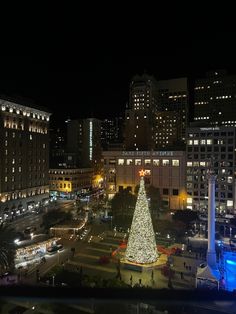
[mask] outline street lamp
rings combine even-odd
[[[58,251],[58,265],[60,265],[60,251]]]

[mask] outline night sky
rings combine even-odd
[[[105,22],[91,19],[80,21],[79,17],[63,18],[59,17],[46,29],[47,37],[45,42],[37,40],[41,35],[41,28],[35,36],[31,36],[32,44],[27,40],[19,46],[14,42],[14,46],[18,49],[4,49],[0,50],[0,93],[12,96],[17,95],[32,99],[39,105],[46,107],[53,112],[52,120],[62,122],[68,117],[72,118],[89,117],[105,118],[122,114],[128,99],[129,84],[133,75],[141,74],[145,71],[159,79],[166,79],[187,76],[191,79],[195,77],[203,77],[207,70],[219,68],[226,68],[229,73],[236,74],[236,51],[235,42],[236,34],[233,23],[225,25],[225,21],[231,20],[230,16],[224,15],[224,19],[215,16],[211,19],[206,15],[204,20],[201,15],[192,22],[192,16],[184,18],[173,13],[160,20],[160,11],[157,19],[143,20],[139,15],[136,19],[124,19],[117,14],[108,18]]]

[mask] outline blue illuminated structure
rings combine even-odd
[[[225,289],[231,291],[232,291],[236,289],[236,253],[228,251],[229,252],[224,252],[223,256],[224,262],[225,279],[226,283]]]

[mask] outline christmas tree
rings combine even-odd
[[[152,263],[156,261],[158,257],[154,232],[146,194],[144,183],[144,175],[143,171],[140,171],[141,180],[140,181],[140,186],[139,190],[133,218],[129,237],[127,246],[126,255],[126,259],[132,262],[139,263],[139,264]]]

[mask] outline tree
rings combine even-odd
[[[197,212],[186,209],[187,210],[177,210],[174,214],[172,219],[175,221],[179,221],[183,222],[186,226],[188,226],[190,222],[194,221],[198,219],[198,215]]]
[[[144,183],[143,177],[141,177],[139,191],[134,213],[131,227],[128,241],[127,246],[126,255],[126,259],[130,261],[142,264],[147,263],[152,263],[156,261],[158,257],[157,253],[155,237],[147,198]]]
[[[14,264],[16,249],[14,241],[16,237],[14,230],[6,225],[2,225],[4,223],[0,224],[0,264],[1,272],[14,269]]]
[[[71,220],[72,216],[71,213],[62,211],[49,211],[49,212],[43,215],[43,224],[45,227],[47,229],[58,223],[62,223],[60,222]]]
[[[152,185],[149,185],[147,189],[147,197],[150,198],[150,210],[153,211],[158,211],[160,209],[161,203],[161,199],[160,192],[159,188],[157,188]]]
[[[157,188],[152,185],[148,185],[146,188],[146,192],[147,196],[150,200],[150,208],[151,212],[155,212],[159,211],[159,210],[161,206],[161,197],[159,188]],[[138,194],[139,186],[138,184],[135,188],[134,192],[136,195]]]
[[[187,230],[186,226],[183,222],[179,221],[160,220],[155,220],[153,221],[154,229],[155,231],[160,233],[161,237],[166,237],[168,233],[171,237],[173,237],[179,240],[182,240],[182,236],[183,238],[185,235],[185,231]]]
[[[132,194],[129,190],[125,189],[121,191],[115,194],[115,195],[111,201],[111,207],[113,215],[113,220],[114,224],[124,227],[130,227],[134,210],[136,200],[136,196]]]

